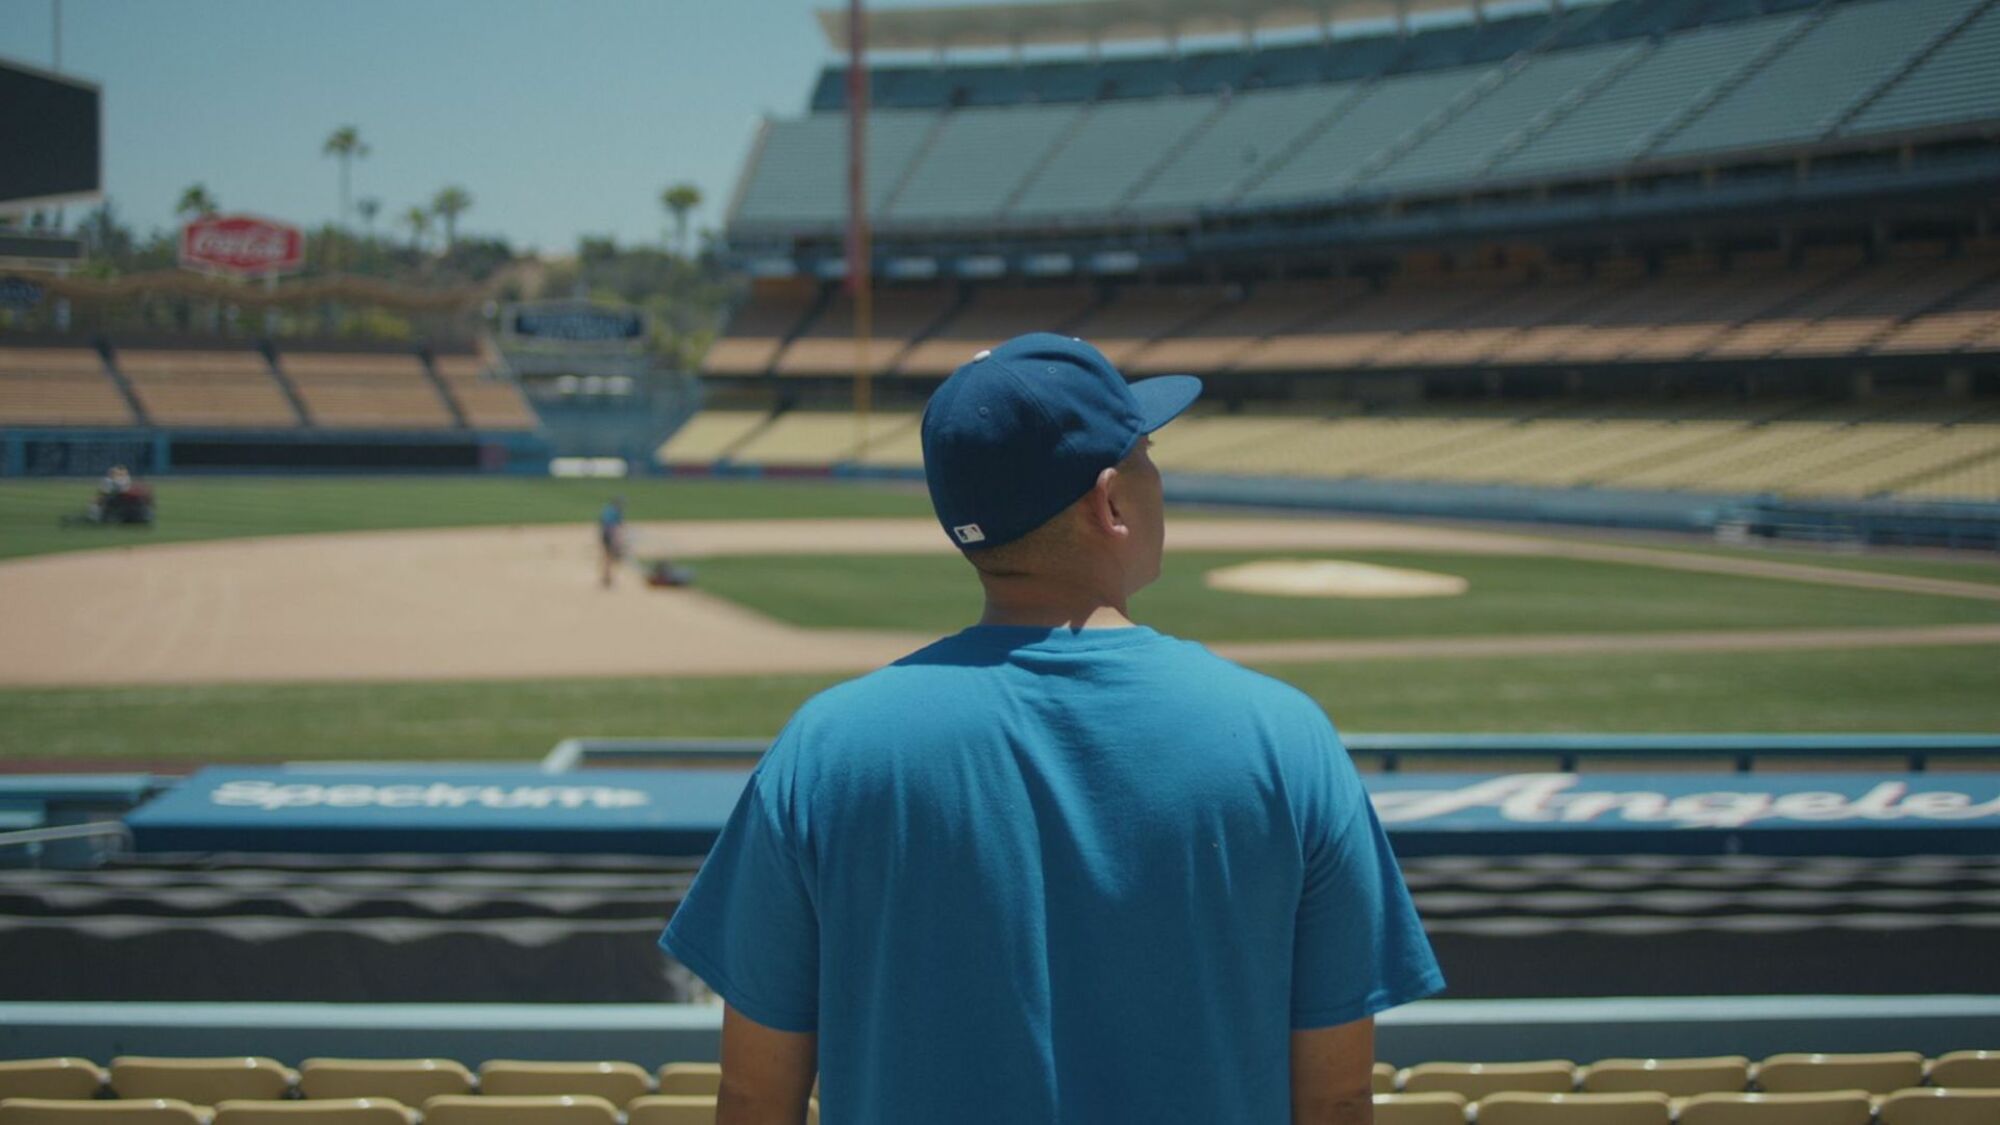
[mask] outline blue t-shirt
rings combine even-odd
[[[1349,1022],[1438,991],[1444,983],[1380,826],[1350,760],[1318,705],[1293,688],[1144,627],[1077,631],[985,626],[968,629],[806,703],[764,757],[661,943],[745,1016],[781,1031],[817,1031],[823,1120],[838,1123],[1289,1123],[1289,1032]]]

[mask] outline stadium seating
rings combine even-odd
[[[789,411],[775,418],[729,449],[730,460],[768,466],[821,466],[839,464],[860,459],[865,451],[896,440],[899,436],[916,434],[919,415],[912,413],[871,413],[865,431],[853,413]]]
[[[1926,1081],[1935,1086],[2000,1089],[2000,1051],[1965,1050],[1946,1053],[1931,1061],[1926,1070]]]
[[[704,358],[704,370],[711,375],[760,375],[768,370],[786,341],[798,330],[805,317],[813,308],[818,292],[810,285],[760,285],[753,288],[748,300],[735,314],[727,332],[715,341]]]
[[[1480,1098],[1476,1120],[1483,1125],[1670,1125],[1672,1114],[1668,1096],[1658,1093],[1551,1093],[1503,1092]]]
[[[1089,341],[1124,370],[1132,358],[1155,340],[1172,333],[1181,325],[1204,318],[1229,302],[1229,290],[1211,287],[1131,286],[1064,328],[1068,332]]]
[[[1866,1094],[1856,1091],[1840,1091],[1829,1093],[1780,1094],[1750,1093],[1718,1093],[1695,1095],[1681,1104],[1676,1120],[1677,1125],[1868,1125],[1873,1115],[1871,1102]]]
[[[90,1060],[69,1057],[0,1061],[0,1098],[82,1099],[95,1097],[107,1085],[108,1073]]]
[[[232,1099],[268,1100],[282,1098],[298,1084],[299,1073],[268,1057],[187,1058],[123,1056],[113,1059],[109,1068],[109,1087],[116,1097],[129,1099],[168,1098],[205,1106]]]
[[[715,1063],[676,1062],[664,1064],[657,1072],[657,1084],[660,1095],[677,1096],[704,1096],[713,1098],[719,1090],[721,1077],[720,1065]]]
[[[2000,1120],[2000,1090],[1986,1089],[1921,1088],[1895,1091],[1878,1100],[1877,1118],[1881,1125],[1983,1125]]]
[[[1096,304],[1099,296],[1088,286],[1055,286],[983,290],[955,312],[928,337],[906,350],[893,365],[894,374],[944,376],[969,360],[974,353],[1022,332],[1038,330],[1065,331]]]
[[[1860,1089],[1872,1094],[1882,1094],[1919,1085],[1923,1078],[1924,1057],[1914,1051],[1872,1054],[1781,1054],[1765,1059],[1756,1069],[1754,1080],[1763,1091],[1773,1093],[1804,1093]]]
[[[1583,169],[1618,165],[1642,154],[1648,142],[1672,123],[1692,101],[1737,73],[1804,18],[1793,14],[1733,25],[1698,28],[1667,37],[1656,50],[1636,60],[1630,68],[1554,119],[1553,123],[1498,160],[1490,170],[1498,177],[1529,176],[1558,169]]]
[[[326,1058],[308,1058],[299,1066],[299,1091],[307,1099],[389,1098],[407,1105],[421,1105],[427,1098],[444,1094],[466,1094],[474,1091],[474,1077],[461,1063],[446,1059],[369,1060]]]
[[[770,413],[762,410],[711,410],[701,411],[674,433],[660,449],[658,456],[663,463],[686,466],[704,465],[727,459],[733,450],[759,428],[769,423]]]
[[[865,351],[865,362],[871,373],[885,373],[893,359],[951,310],[956,302],[955,295],[945,288],[913,288],[881,292],[872,306],[871,338]],[[783,347],[772,368],[778,375],[851,376],[856,371],[855,311],[852,299],[843,292],[832,299],[813,321],[811,327]]]
[[[427,1100],[422,1109],[424,1125],[620,1125],[621,1115],[617,1106],[601,1097],[568,1095],[544,1096],[466,1096],[444,1095]]]
[[[1352,278],[1328,283],[1298,282],[1272,282],[1261,285],[1241,298],[1221,304],[1206,317],[1184,324],[1179,331],[1140,349],[1121,361],[1124,370],[1133,375],[1185,372],[1201,373],[1231,370],[1241,366],[1243,357],[1267,338],[1308,323],[1366,295],[1367,285]]]
[[[1454,1093],[1473,1101],[1501,1092],[1532,1092],[1561,1093],[1575,1090],[1577,1066],[1568,1060],[1546,1060],[1532,1062],[1482,1063],[1430,1062],[1403,1069],[1398,1076],[1398,1091],[1410,1093]]]
[[[237,1100],[226,1101],[215,1107],[213,1125],[416,1125],[420,1114],[395,1100],[380,1098],[354,1098],[314,1102]]]
[[[1091,108],[1006,208],[1007,214],[1038,218],[1094,216],[1115,209],[1136,189],[1162,154],[1177,148],[1190,133],[1207,125],[1220,107],[1215,99],[1173,97],[1109,103]]]
[[[0,424],[41,426],[84,425],[122,426],[134,423],[131,408],[107,375],[100,355],[92,348],[26,348],[0,347]]]
[[[0,1101],[0,1125],[174,1125],[210,1125],[211,1119],[207,1111],[175,1099],[128,1099],[88,1102],[19,1098]]]
[[[1468,1118],[1468,1101],[1461,1095],[1446,1092],[1401,1094],[1378,1092],[1373,1096],[1375,1125],[1464,1125]]]
[[[509,381],[484,377],[489,363],[476,355],[438,354],[432,358],[433,370],[459,409],[467,426],[477,430],[515,430],[534,429],[539,421],[517,385]]]
[[[1590,1093],[1658,1092],[1677,1098],[1706,1093],[1741,1092],[1749,1086],[1750,1060],[1740,1055],[1704,1058],[1658,1059],[1603,1059],[1582,1068],[1579,1074],[1579,1090]]]
[[[293,428],[301,421],[262,353],[251,351],[196,351],[120,350],[114,356],[118,370],[126,377],[151,421],[158,425],[181,426]]]
[[[1882,82],[1966,15],[1980,0],[1865,0],[1828,9],[1783,51],[1670,136],[1654,152],[1667,157],[1714,150],[1772,146],[1811,140],[1827,134]]]
[[[321,353],[286,353],[279,356],[278,367],[297,392],[313,425],[330,428],[445,429],[455,421],[415,354]]]
[[[1193,213],[1323,204],[1351,194],[1434,191],[1778,148],[1837,138],[1972,125],[1999,95],[2000,16],[1981,0],[1847,0],[1842,3],[1646,0],[1425,29],[1403,37],[1369,36],[1166,57],[881,69],[874,74],[878,111],[870,128],[870,210],[887,228],[991,228],[1130,215],[1184,219]],[[748,233],[832,229],[840,221],[845,148],[844,91],[829,69],[805,118],[768,122],[760,134],[729,227]]]
[[[482,1094],[488,1096],[539,1096],[584,1095],[601,1098],[617,1106],[653,1091],[653,1078],[647,1071],[630,1062],[547,1062],[516,1060],[489,1060],[480,1067],[479,1087]]]
[[[2000,101],[2000,71],[1992,63],[2000,49],[2000,10],[1989,6],[1857,114],[1839,131],[1844,135],[1921,128],[1986,113]]]

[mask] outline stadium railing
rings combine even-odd
[[[1353,756],[1371,761],[1386,773],[1431,759],[1463,761],[1545,758],[1560,772],[1574,772],[1588,761],[1685,763],[1690,759],[1730,760],[1736,772],[1750,773],[1762,759],[1807,760],[1826,762],[1901,759],[1910,772],[1924,772],[1934,760],[2000,759],[2000,734],[1836,734],[1790,735],[1734,733],[1627,734],[1558,733],[1534,734],[1361,733],[1343,733],[1342,742]],[[755,763],[770,744],[766,739],[571,738],[561,741],[542,758],[542,771],[556,773],[592,767],[648,764]]]

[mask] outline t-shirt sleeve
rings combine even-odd
[[[1303,886],[1296,920],[1291,1023],[1294,1029],[1326,1027],[1354,1021],[1443,990],[1444,981],[1385,834],[1344,750],[1334,741],[1323,768],[1312,771],[1322,789],[1303,823],[1306,829]]]
[[[771,779],[761,767],[749,781],[731,816],[661,938],[662,946],[703,980],[730,1005],[759,1024],[785,1031],[806,1032],[816,1030],[818,999],[818,919],[784,811],[768,792]]]

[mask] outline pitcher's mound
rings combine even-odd
[[[1210,570],[1205,576],[1205,584],[1212,588],[1238,592],[1291,597],[1376,598],[1407,598],[1457,596],[1467,591],[1468,581],[1460,576],[1336,560],[1269,559]]]

